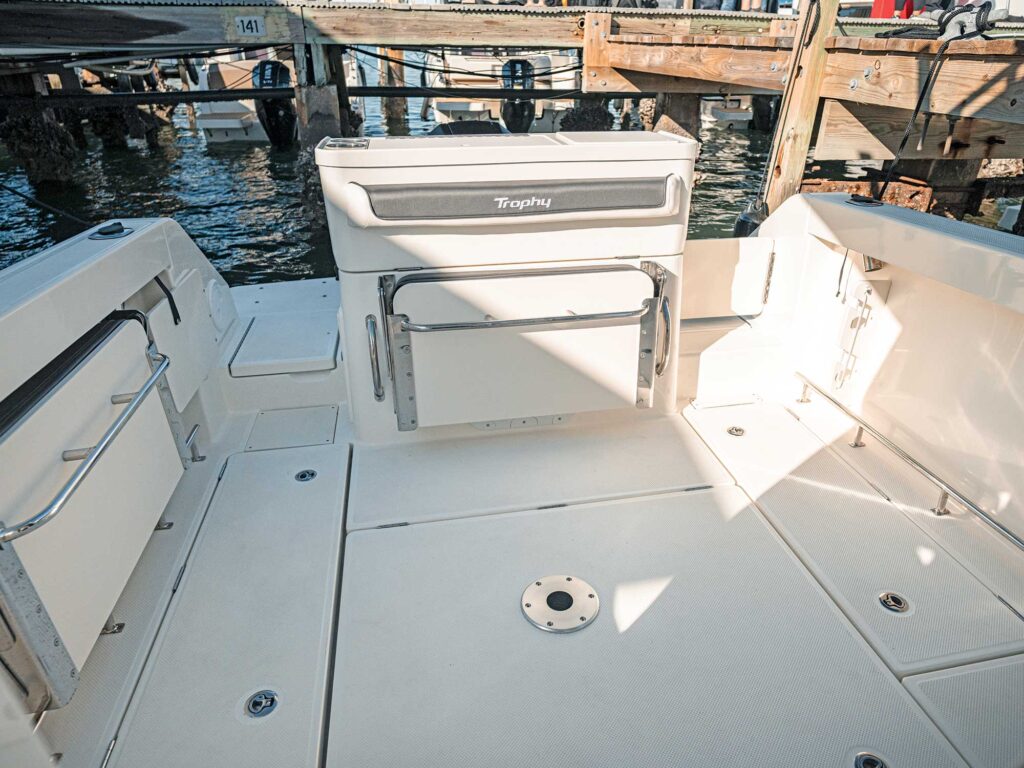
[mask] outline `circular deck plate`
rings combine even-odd
[[[598,614],[600,603],[598,595],[592,586],[577,577],[566,575],[553,575],[539,578],[526,587],[521,598],[521,608],[528,621],[541,630],[557,633],[567,633],[577,631],[591,624]]]

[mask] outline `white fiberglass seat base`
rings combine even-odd
[[[363,766],[681,766],[852,766],[858,752],[877,754],[892,766],[959,766],[960,759],[737,487],[724,488],[351,533],[347,537],[327,763],[328,768]],[[572,574],[597,590],[601,613],[584,629],[567,635],[542,631],[526,620],[520,600],[526,586],[552,574]]]

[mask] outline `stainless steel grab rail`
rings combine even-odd
[[[824,398],[858,424],[858,426],[871,435],[903,461],[922,474],[942,492],[957,501],[991,527],[1024,551],[1024,540],[1012,531],[993,518],[990,514],[928,468],[924,466],[903,449],[848,408],[819,387],[802,374],[796,373],[797,377],[808,387]]]
[[[14,540],[46,524],[59,514],[103,454],[138,409],[168,368],[170,361],[166,355],[159,354],[160,360],[150,376],[98,442],[89,451],[71,477],[48,505],[36,515],[16,525],[0,529],[0,544]]]
[[[368,348],[370,360],[373,391],[375,400],[379,402],[384,400],[385,394],[380,368],[378,350],[376,324],[376,317],[372,314],[368,314],[365,319],[365,323],[368,337]]]
[[[668,297],[662,297],[661,302],[661,318],[664,336],[663,346],[659,351],[657,362],[655,368],[655,372],[657,376],[662,376],[668,363],[668,359],[672,338],[672,318],[670,305]]]
[[[409,321],[407,317],[401,316],[401,327],[404,331],[425,333],[430,332],[475,330],[548,325],[558,325],[630,319],[642,317],[648,310],[648,304],[644,306],[635,310],[588,314],[506,320],[498,320],[432,324],[420,324]]]

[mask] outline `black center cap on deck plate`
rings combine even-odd
[[[556,611],[565,611],[572,607],[573,603],[573,597],[568,593],[564,591],[554,591],[548,595],[546,601],[549,608]]]
[[[533,626],[546,632],[559,633],[575,632],[593,623],[599,611],[600,602],[596,589],[576,576],[562,574],[540,577],[529,584],[523,592],[520,603],[524,616]]]

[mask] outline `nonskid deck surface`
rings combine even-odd
[[[989,743],[948,690],[962,686],[995,725],[1007,716],[988,693],[989,657],[1005,663],[1006,674],[1020,675],[1024,624],[920,529],[895,509],[880,508],[877,494],[790,415],[767,406],[739,406],[635,423],[555,426],[391,449],[353,448],[346,538],[341,543],[349,450],[342,444],[260,451],[231,457],[113,753],[112,766],[179,764],[184,749],[193,765],[243,766],[279,753],[288,764],[342,768],[357,766],[679,765],[681,759],[708,765],[850,765],[861,750],[899,766],[963,765],[1014,766],[1004,757],[1023,751],[1020,736]],[[528,584],[554,574],[573,574],[596,588],[602,609],[584,630],[563,636],[539,630],[524,618],[520,597]],[[837,530],[865,514],[873,531],[916,553],[931,546],[933,566],[861,569],[852,522],[841,547],[830,548],[828,532],[814,532],[815,518],[836,517]],[[891,622],[864,571],[913,596],[916,610]],[[261,719],[245,715],[247,697],[265,688],[280,694],[278,709]],[[727,434],[726,426],[742,423],[748,430],[742,440]],[[303,468],[318,472],[310,482],[296,480]],[[342,594],[334,592],[344,551]],[[1024,706],[1015,693],[1007,712]],[[336,646],[330,633],[337,610]]]
[[[316,765],[328,675],[333,613],[341,545],[342,511],[347,476],[348,446],[328,445],[236,454],[230,458],[136,696],[126,716],[109,765],[114,766],[189,766]],[[246,715],[248,699],[262,691],[274,691],[279,707],[260,719]]]
[[[355,447],[347,530],[415,523],[687,489],[732,483],[729,475],[688,423],[678,415],[646,418],[603,417],[577,413],[565,423],[530,429],[507,429],[497,432],[481,432],[468,439],[464,437],[401,445]]]
[[[329,768],[356,766],[676,766],[851,765],[861,750],[885,756],[892,766],[961,766],[960,759],[736,487],[723,488],[348,534],[327,761]],[[588,627],[567,636],[538,630],[526,621],[520,603],[524,587],[555,574],[573,574],[592,585],[601,600],[601,613]]]
[[[688,409],[687,416],[758,504],[761,510],[898,677],[1024,652],[1024,621],[929,535],[828,450],[817,437],[780,405],[759,404],[724,408]],[[894,592],[908,603],[904,611],[885,610],[878,596]],[[730,434],[728,429],[739,425],[745,432],[740,439]]]

